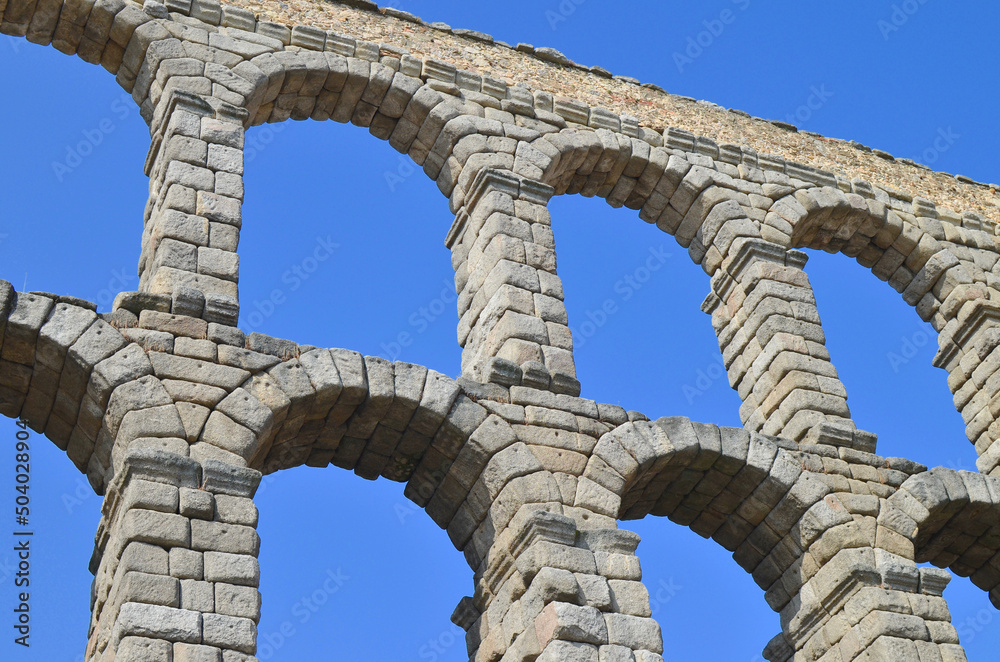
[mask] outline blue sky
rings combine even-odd
[[[611,3],[601,0],[510,0],[504,3],[440,3],[400,0],[395,5],[430,19],[491,33],[504,41],[554,46],[575,60],[660,85],[670,91],[782,121],[799,110],[817,87],[830,92],[826,103],[795,122],[808,130],[864,143],[983,181],[1000,181],[995,123],[999,6],[990,2],[852,0],[836,3],[745,0]],[[255,128],[249,134],[242,242],[241,327],[306,343],[342,347],[425,365],[455,376],[460,371],[450,257],[442,242],[451,222],[445,199],[411,162],[356,127],[306,122]],[[259,493],[263,608],[259,642],[261,660],[346,659],[466,661],[464,641],[447,619],[460,598],[472,590],[471,574],[442,531],[402,495],[402,486],[382,480],[372,483],[333,467],[295,470],[265,478]],[[0,277],[27,289],[69,294],[97,301],[106,311],[116,291],[134,289],[147,181],[142,174],[149,134],[130,100],[103,69],[21,40],[0,36],[0,155]],[[672,239],[639,221],[635,213],[576,197],[555,199],[551,205],[583,395],[656,416],[683,415],[706,422],[738,426],[738,399],[722,376],[716,339],[700,306],[709,282]],[[927,464],[974,470],[975,458],[941,372],[929,365],[937,344],[929,327],[886,285],[845,257],[813,254],[808,265],[831,351],[860,427],[880,434],[880,454],[907,456]],[[665,520],[623,523],[644,537],[638,553],[671,659],[754,660],[780,626],[759,590],[723,549]],[[35,436],[32,469],[35,539],[32,648],[14,647],[5,624],[0,659],[62,662],[81,660],[89,616],[89,560],[101,502],[58,448]],[[954,620],[973,662],[994,659],[1000,640],[1000,620],[984,594],[959,577],[948,590]],[[0,521],[0,605],[13,607],[7,523]],[[13,475],[13,422],[0,423],[0,477]],[[306,279],[296,275],[319,241],[338,246]],[[690,39],[715,28],[699,54],[686,54]],[[942,130],[956,137],[944,151],[933,147]],[[643,283],[641,269],[650,257],[660,267]],[[10,488],[0,495],[0,513],[14,504]],[[610,299],[615,313],[602,317],[599,312]],[[277,288],[281,304],[265,303]]]

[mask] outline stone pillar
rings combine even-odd
[[[568,661],[662,662],[663,642],[658,624],[650,616],[649,595],[641,581],[641,568],[635,553],[639,540],[637,534],[612,528],[581,530],[573,518],[536,506],[522,508],[503,532],[497,536],[483,567],[478,573],[476,597],[463,599],[452,619],[466,630],[471,659],[477,662],[559,662]]]
[[[146,446],[130,449],[121,468],[106,491],[91,569],[95,576],[92,592],[92,617],[86,658],[88,662],[177,662],[185,659],[212,662],[250,662],[256,650],[256,626],[260,617],[257,514],[252,498],[260,479],[260,472],[207,459],[202,464],[185,456]]]
[[[175,78],[169,80],[156,105],[151,122],[152,143],[146,163],[146,172],[150,179],[150,196],[146,207],[142,249],[139,266],[141,292],[153,296],[139,297],[138,307],[201,318],[234,327],[238,317],[238,246],[241,221],[244,127],[248,117],[247,111],[211,97],[211,84],[206,77],[208,96],[204,95],[198,78],[186,79],[198,93],[173,85]],[[135,308],[125,300],[122,307]]]
[[[977,467],[982,473],[994,476],[1000,475],[1000,414],[1000,322],[1000,306],[984,297],[967,299],[957,310],[949,311],[952,316],[939,335],[939,349],[933,364],[948,371],[948,384],[953,396],[955,407],[961,414],[966,426],[967,436],[975,445],[978,456]]]
[[[816,660],[840,662],[898,660],[940,660],[948,662],[967,662],[942,592],[950,580],[949,572],[935,568],[918,568],[913,561],[879,548],[842,548],[822,564],[803,585],[798,594],[781,613],[783,634],[774,638],[764,651],[764,657],[772,662]],[[843,534],[831,535],[833,529],[819,540],[817,546],[833,550],[832,539]],[[812,560],[803,560],[795,570],[800,573],[812,564]]]
[[[884,499],[862,488],[851,492],[829,492],[829,475],[804,470],[782,497],[779,487],[787,484],[798,462],[816,465],[805,453],[797,453],[772,465],[771,477],[743,502],[737,514],[748,520],[753,530],[734,552],[734,559],[752,574],[755,582],[764,589],[768,605],[780,614],[782,633],[767,646],[763,656],[772,662],[918,660],[966,660],[942,593],[951,576],[946,570],[916,567],[913,538],[917,525]],[[849,466],[861,476],[865,467],[858,462]],[[847,456],[860,454],[848,449]]]
[[[553,192],[552,188],[506,171],[483,169],[476,175],[446,240],[446,245],[452,250],[460,319],[458,337],[463,350],[462,375],[475,380],[506,385],[523,385],[573,395],[579,394],[562,285],[556,273],[556,255],[550,217],[546,205]]]
[[[874,452],[876,436],[856,430],[847,405],[847,393],[830,358],[811,286],[803,268],[807,258],[805,254],[757,239],[743,239],[735,242],[723,265],[712,278],[712,292],[703,306],[704,311],[711,314],[730,381],[743,401],[739,416],[747,429],[806,443],[824,443]]]

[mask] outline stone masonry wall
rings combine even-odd
[[[140,292],[120,292],[108,314],[86,301],[44,292],[19,292],[0,280],[0,414],[20,418],[60,447],[105,499],[90,570],[95,574],[87,662],[252,662],[260,613],[256,488],[262,474],[305,465],[348,469],[364,479],[391,479],[443,529],[470,566],[473,585],[454,612],[474,662],[660,662],[668,655],[642,579],[637,537],[618,522],[648,516],[665,517],[724,547],[755,580],[781,627],[763,653],[770,662],[961,662],[966,659],[942,593],[953,571],[1000,601],[1000,264],[991,187],[944,177],[840,143],[814,150],[820,139],[581,68],[547,50],[503,45],[362,1],[265,15],[208,0],[0,0],[0,30],[104,66],[134,99],[150,129],[148,204],[141,213]],[[239,330],[239,236],[243,221],[243,133],[256,124],[306,118],[354,124],[414,160],[445,196],[440,229],[454,268],[462,374],[453,379],[428,368]],[[601,197],[672,236],[706,274],[706,301],[731,385],[742,399],[740,430],[667,416],[656,419],[581,397],[548,203],[554,194]],[[877,434],[856,428],[825,337],[801,248],[841,252],[893,288],[940,335],[937,357],[978,455],[978,472],[958,472],[877,455]],[[629,102],[570,97],[583,80]],[[718,131],[721,116],[741,131]]]
[[[710,103],[670,94],[651,81],[644,83],[597,66],[580,65],[545,45],[505,44],[477,30],[489,26],[451,26],[434,20],[432,7],[424,20],[407,12],[385,8],[368,1],[299,0],[288,2],[273,0],[233,0],[227,4],[249,10],[260,20],[291,26],[302,24],[353,35],[380,45],[387,54],[409,53],[417,57],[442,60],[467,71],[580,101],[618,114],[637,117],[640,125],[662,133],[669,125],[722,142],[748,146],[763,154],[776,154],[793,161],[852,177],[861,177],[892,193],[927,197],[959,214],[972,211],[1000,223],[1000,185],[975,183],[966,177],[934,172],[922,165],[895,159],[885,152],[868,148],[852,141],[829,138],[814,133],[795,131],[783,122],[773,123],[735,109],[729,110]]]

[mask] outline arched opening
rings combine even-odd
[[[869,271],[839,256],[812,250],[806,269],[814,288],[832,358],[847,388],[852,412],[858,425],[879,435],[878,454],[885,456],[906,457],[930,466],[945,466],[953,469],[975,471],[976,451],[965,435],[961,417],[952,404],[946,381],[948,373],[932,366],[931,362],[938,348],[936,332],[887,285],[877,281]]]
[[[452,220],[445,197],[412,161],[358,128],[329,122],[287,122],[250,128],[247,135],[244,218],[241,240],[241,328],[321,346],[346,347],[368,355],[425,365],[449,375],[458,375],[460,351],[453,332],[457,319],[451,257],[443,242]]]
[[[323,470],[301,467],[264,477],[255,500],[260,510],[262,617],[258,627],[258,660],[310,659],[322,654],[348,659],[433,659],[443,662],[468,661],[463,631],[448,620],[458,601],[472,590],[472,572],[446,536],[420,509],[403,496],[401,486],[385,481],[366,483],[334,467]]]
[[[610,209],[603,201],[565,195],[557,197],[550,203],[576,358],[584,396],[643,412],[652,418],[680,415],[725,425],[739,425],[739,397],[729,385],[710,318],[699,309],[709,289],[708,278],[673,238],[636,220],[634,211]]]
[[[0,257],[4,266],[3,278],[11,281],[16,290],[57,292],[93,301],[106,313],[118,291],[137,289],[137,265],[148,180],[141,169],[149,146],[148,130],[132,100],[105,70],[71,59],[53,49],[4,36],[0,49],[0,82],[7,90],[17,90],[18,102],[5,104],[0,115],[8,129],[0,140],[0,150],[5,156],[0,172],[4,179],[4,212],[0,227]]]
[[[766,606],[762,592],[750,575],[734,562],[731,554],[713,541],[702,538],[686,527],[679,526],[662,518],[648,517],[640,521],[621,522],[621,526],[643,537],[638,552],[642,565],[644,582],[649,592],[652,615],[661,625],[666,649],[677,659],[710,659],[759,660],[761,652],[773,636],[780,632],[779,617]],[[725,636],[711,635],[725,631]]]
[[[109,312],[115,294],[138,287],[136,269],[148,181],[141,170],[149,143],[148,131],[134,104],[105,70],[71,59],[53,49],[0,35],[0,87],[14,92],[0,108],[0,121],[8,128],[0,138],[0,174],[4,182],[3,214],[0,218],[0,278],[10,281],[17,290],[47,291],[95,302],[101,312]],[[15,585],[20,561],[11,543],[0,555],[0,581],[11,609],[17,592],[27,591],[30,597],[30,654],[41,658],[83,662],[90,619],[91,574],[88,570],[103,500],[61,449],[43,436],[30,431],[29,494],[30,567],[27,586]],[[16,461],[14,441],[19,430],[14,420],[1,418],[0,431],[4,447],[0,470],[13,480]],[[6,636],[0,644],[0,657],[12,659],[25,654],[25,649]],[[7,503],[13,507],[13,489]]]
[[[456,307],[450,254],[442,242],[452,219],[446,200],[418,166],[356,127],[314,122],[287,122],[250,128],[247,135],[244,218],[241,240],[241,328],[322,346],[343,347],[391,360],[417,363],[453,376],[458,374],[460,350],[455,339]],[[367,485],[333,466],[322,471],[301,467],[265,476],[256,500],[260,509],[262,618],[258,628],[258,658],[263,661],[308,657],[322,651],[348,657],[468,659],[463,632],[448,620],[460,598],[472,592],[472,575],[464,558],[422,509],[403,496],[403,487],[383,479]],[[369,633],[392,623],[373,649]]]
[[[937,350],[937,334],[889,286],[875,281],[867,270],[845,261],[844,257],[811,250],[806,272],[810,275],[833,360],[850,395],[849,403],[858,426],[879,434],[878,451],[879,455],[907,457],[931,467],[940,466],[955,470],[976,471],[976,451],[965,435],[963,420],[954,407],[946,383],[947,373],[930,365]],[[953,623],[970,660],[988,659],[1000,639],[996,611],[987,594],[966,578],[955,576],[945,591]]]

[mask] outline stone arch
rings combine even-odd
[[[541,179],[555,187],[555,194],[578,193],[606,198],[611,206],[637,209],[644,220],[675,236],[711,277],[732,245],[714,243],[723,226],[727,236],[758,237],[789,249],[804,248],[845,253],[891,284],[939,333],[964,301],[988,296],[981,290],[988,283],[987,271],[978,263],[984,250],[995,250],[995,240],[982,229],[981,220],[973,215],[962,217],[920,198],[907,200],[909,211],[882,191],[875,192],[865,181],[848,182],[846,194],[835,176],[797,166],[794,173],[824,182],[823,186],[763,167],[770,162],[731,168],[733,146],[710,147],[684,154],[675,147],[658,146],[603,129],[591,130],[568,129],[542,136],[532,144],[532,155],[543,164]],[[529,169],[527,155],[518,155],[517,167]],[[712,142],[692,136],[695,146]],[[730,224],[735,222],[743,227],[741,233]],[[947,282],[935,289],[943,277]]]
[[[40,2],[33,0],[16,0],[7,3],[2,15],[2,31],[12,36],[25,37],[28,41],[41,45],[50,45],[69,56],[75,54],[88,63],[101,64],[112,74],[116,74],[134,30],[141,24],[151,21],[153,17],[143,13],[141,8],[121,2],[100,2],[90,3],[71,0],[51,0]],[[116,28],[113,38],[111,33],[112,27]]]
[[[24,418],[31,428],[52,440],[88,478],[96,491],[102,492],[111,449],[106,445],[99,454],[95,448],[103,423],[103,407],[114,407],[110,401],[114,388],[153,373],[139,347],[125,338],[119,330],[98,316],[95,305],[80,300],[36,293],[18,293],[4,280],[0,285],[0,314],[3,349],[2,389],[3,415]],[[116,413],[118,425],[126,411]]]
[[[266,40],[255,57],[216,54],[203,70],[219,100],[249,109],[245,124],[307,118],[352,121],[412,157],[449,197],[453,209],[460,208],[478,173],[487,168],[510,170],[522,178],[554,184],[555,193],[576,192],[604,197],[613,205],[640,209],[640,216],[674,235],[710,276],[716,272],[735,243],[765,235],[780,246],[789,223],[769,210],[778,194],[808,183],[763,170],[792,172],[792,167],[731,146],[717,146],[707,140],[670,130],[664,138],[595,109],[582,109],[556,99],[551,111],[529,106],[526,91],[477,80],[479,91],[441,82],[433,70],[438,65],[405,57],[383,63],[355,43],[349,45],[351,56],[329,51],[289,50]],[[146,121],[153,121],[162,99],[171,91],[171,70],[164,74],[159,65],[181,55],[197,29],[186,25],[179,38],[153,40],[136,76],[118,76],[142,108]],[[820,411],[795,429],[816,424],[814,419],[848,414],[846,407],[818,405]],[[906,292],[909,296],[932,283],[941,265],[936,264],[921,278],[913,279]],[[830,175],[800,167],[794,173],[815,180],[839,182]],[[536,119],[517,122],[505,107]],[[231,296],[231,285],[219,283],[223,297]],[[857,193],[848,202],[861,208]],[[233,306],[228,299],[219,306]]]
[[[838,627],[829,620],[843,610],[855,610],[887,591],[900,594],[919,593],[939,601],[950,576],[937,570],[915,567],[911,546],[901,545],[880,527],[906,531],[906,526],[889,526],[906,518],[890,501],[840,491],[821,470],[822,458],[800,450],[788,441],[736,429],[696,423],[677,417],[626,423],[600,438],[582,479],[594,483],[590,491],[611,494],[623,520],[662,515],[725,547],[763,590],[768,605],[779,614],[783,632],[771,641],[764,653],[768,659],[790,660],[796,651],[822,645],[826,632]],[[837,579],[832,579],[832,568],[839,568]],[[909,482],[925,476],[918,473]]]
[[[815,526],[821,520],[843,524],[851,520],[835,495],[821,478],[806,471],[788,442],[739,429],[696,423],[677,417],[627,424],[603,436],[595,448],[583,478],[618,496],[620,507],[616,517],[639,520],[647,515],[664,516],[725,547],[763,589],[777,594],[768,600],[777,611],[788,602],[780,578],[791,566],[776,568],[764,562],[773,550],[760,544],[767,538],[775,543],[797,527],[805,551],[824,530]],[[809,512],[808,530],[803,529]]]
[[[4,415],[25,418],[33,429],[51,438],[89,478],[98,494],[123,468],[128,448],[142,448],[269,472],[304,464],[323,466],[332,463],[371,480],[381,476],[406,484],[404,494],[425,509],[477,569],[488,550],[494,532],[503,530],[523,503],[511,505],[521,491],[508,485],[518,479],[544,483],[552,501],[560,499],[557,485],[502,418],[492,415],[453,380],[433,370],[338,349],[317,349],[267,337],[243,341],[242,334],[206,339],[207,323],[148,310],[141,320],[148,323],[150,311],[173,324],[172,333],[143,328],[121,308],[110,317],[120,330],[100,317],[94,310],[39,294],[17,293],[4,282],[1,397]],[[215,352],[215,359],[192,356],[192,348]],[[505,504],[498,510],[490,510],[494,502]],[[469,544],[477,530],[481,537]]]
[[[959,471],[938,467],[909,478],[888,501],[883,513],[882,524],[912,545],[916,562],[928,562],[940,568],[947,568],[959,576],[968,577],[975,586],[987,592],[993,605],[1000,609],[1000,571],[996,568],[1000,560],[1000,528],[994,524],[1000,504],[1000,479],[975,472]]]
[[[830,187],[802,189],[775,202],[766,220],[769,225],[789,224],[791,246],[843,253],[889,284],[938,334],[939,350],[932,365],[946,370],[955,405],[965,421],[967,437],[975,444],[980,471],[992,474],[1000,458],[995,442],[999,431],[985,384],[994,372],[991,357],[996,345],[996,333],[993,327],[996,307],[995,238],[983,230],[978,218],[971,214],[961,218],[918,197],[911,201],[908,212],[877,197],[868,200]]]
[[[961,218],[918,197],[910,204],[913,221],[886,204],[890,196],[861,181],[843,182],[834,175],[732,145],[717,145],[709,139],[670,128],[664,137],[600,109],[578,108],[569,100],[555,101],[551,111],[541,110],[528,91],[479,78],[479,91],[440,81],[462,79],[450,65],[401,56],[396,70],[372,57],[369,44],[334,45],[332,50],[316,51],[305,30],[287,38],[301,50],[284,50],[284,38],[258,36],[257,56],[220,37],[218,47],[205,53],[215,60],[215,71],[200,71],[222,89],[228,102],[241,102],[249,111],[248,124],[308,118],[353,121],[412,157],[459,207],[463,190],[453,197],[462,169],[474,154],[506,154],[514,159],[513,172],[554,186],[556,195],[576,192],[606,198],[611,205],[638,209],[642,218],[675,235],[710,276],[719,265],[712,248],[718,228],[705,219],[717,204],[740,204],[747,218],[716,219],[732,234],[734,221],[743,226],[741,236],[759,236],[789,248],[803,246],[832,251],[843,249],[864,262],[892,264],[881,244],[901,236],[921,250],[892,272],[903,297],[940,331],[946,321],[934,315],[948,301],[925,299],[945,271],[966,285],[967,276],[950,270],[961,265],[976,284],[986,279],[972,258],[943,255],[928,265],[930,258],[949,248],[933,243],[953,234],[967,247],[995,247],[972,216]],[[178,26],[175,37],[159,21],[168,17],[153,2],[145,10],[119,0],[94,3],[17,1],[8,2],[2,19],[6,31],[101,64],[119,76],[119,83],[134,97],[148,123],[172,76],[192,74],[159,71],[161,63],[184,56],[204,35],[193,25]],[[186,12],[210,26],[239,24],[247,18],[238,11],[190,7]],[[503,100],[511,110],[537,118],[526,127],[503,121]],[[771,204],[747,199],[767,186]],[[965,287],[958,296],[985,298]]]
[[[235,328],[235,246],[231,232],[226,291],[174,290],[165,282],[157,295],[127,297],[111,316],[113,349],[87,363],[78,418],[67,447],[82,449],[95,489],[120,475],[121,491],[110,490],[101,545],[120,525],[102,580],[130,548],[146,550],[158,574],[167,579],[167,548],[185,549],[199,535],[198,550],[240,566],[220,583],[255,589],[252,503],[215,521],[218,496],[250,500],[261,468],[332,461],[371,477],[386,475],[404,481],[477,570],[477,591],[456,613],[486,657],[565,659],[582,645],[573,629],[586,617],[588,644],[624,646],[646,660],[663,648],[657,631],[638,613],[622,614],[612,602],[611,591],[634,591],[629,607],[641,612],[634,537],[613,528],[616,517],[659,509],[730,546],[798,640],[783,643],[799,651],[842,602],[845,583],[907,586],[931,576],[887,555],[872,521],[883,512],[878,496],[849,494],[816,477],[827,468],[822,459],[776,439],[669,419],[648,423],[577,399],[545,399],[573,391],[572,375],[522,363],[499,383],[543,394],[510,396],[483,384],[460,392],[445,378],[435,386],[457,395],[449,407],[426,407],[414,384],[429,377],[421,368],[259,337],[244,338]],[[208,2],[170,1],[192,20],[169,21],[166,6],[152,1],[143,10],[112,0],[83,16],[86,3],[32,4],[5,4],[3,30],[52,40],[64,23],[82,57],[103,64],[133,96],[154,133],[148,170],[158,186],[172,163],[187,163],[182,138],[226,148],[219,171],[238,174],[242,131],[249,123],[324,115],[365,126],[422,165],[458,213],[490,172],[509,200],[541,207],[552,192],[578,192],[631,208],[673,235],[713,278],[728,258],[764,255],[793,279],[799,256],[789,249],[798,243],[833,249],[855,221],[836,194],[851,191],[848,203],[879,198],[871,187],[771,157],[670,129],[662,136],[608,111],[507,86],[442,64],[380,54],[379,48],[299,26],[263,25],[251,39],[226,41],[198,24],[257,28],[255,19]],[[974,337],[990,308],[972,295],[953,301],[955,350],[940,360],[959,364],[978,426],[989,427],[984,384],[987,359],[1000,338]],[[1,372],[5,408],[46,407],[52,386],[34,389],[35,362],[24,351],[48,316],[30,311],[59,299],[30,293],[17,296],[10,355],[25,359]],[[173,607],[130,599],[121,619],[112,609],[90,650],[142,659],[134,646],[174,644],[117,640],[121,634],[151,634],[142,628]],[[242,184],[229,177],[229,200],[194,194],[219,192],[195,182],[167,208],[238,226]],[[967,286],[946,251],[935,251],[924,263],[919,255],[895,281],[921,304],[930,290],[943,310],[950,304],[933,292],[946,272]],[[824,444],[823,457],[858,465],[858,475],[877,474],[857,435],[802,436],[827,422],[807,414],[789,437]],[[533,626],[511,635],[498,624],[518,597]],[[241,615],[239,641],[214,641],[252,653],[252,613]],[[165,384],[192,373],[216,390],[193,394]],[[199,642],[202,622],[235,625],[216,614],[183,614]],[[810,220],[776,218],[776,197],[794,212],[816,206]],[[341,379],[340,359],[357,388],[337,391],[330,365]],[[607,582],[609,599],[596,606],[586,587]],[[878,263],[891,252],[861,232]],[[543,451],[542,433],[572,430]],[[742,502],[760,507],[759,522],[741,515]],[[150,536],[143,521],[170,522]],[[911,212],[926,211],[927,204],[906,201]],[[143,261],[156,263],[155,241]]]
[[[515,171],[542,170],[541,179],[554,186],[555,194],[574,193],[603,197],[613,206],[640,209],[640,217],[675,237],[711,277],[747,239],[758,238],[782,249],[810,248],[849,256],[893,288],[938,332],[941,349],[934,364],[948,370],[956,404],[967,423],[967,435],[976,445],[982,471],[992,471],[1000,461],[1000,447],[992,446],[1000,431],[981,386],[992,373],[992,362],[985,361],[997,343],[993,335],[985,337],[979,331],[991,328],[997,313],[994,293],[995,239],[983,229],[981,219],[971,213],[961,217],[922,198],[898,200],[860,180],[847,182],[827,173],[784,163],[776,170],[774,160],[729,146],[716,146],[710,141],[671,130],[666,137],[673,150],[601,129],[593,131],[570,128],[541,136],[515,158]],[[988,373],[972,380],[972,373],[983,364]]]

